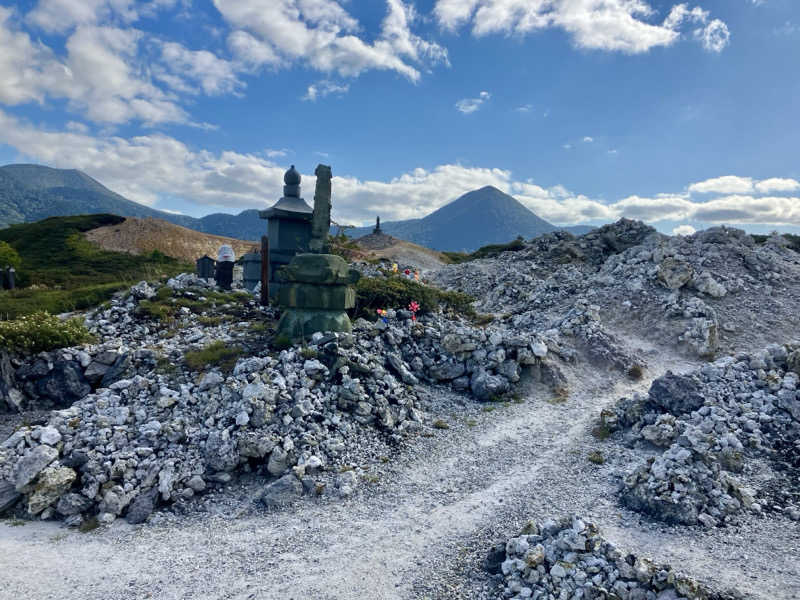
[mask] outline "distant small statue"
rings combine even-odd
[[[382,232],[380,224],[380,216],[376,216],[376,225],[373,231],[373,234],[382,234]]]
[[[312,253],[329,253],[329,245],[328,238],[330,229],[331,199],[331,184],[332,174],[330,166],[319,164],[315,170],[316,183],[312,221],[312,235],[309,246]]]

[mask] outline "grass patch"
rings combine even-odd
[[[304,359],[308,360],[317,358],[318,354],[317,350],[309,347],[304,347],[300,350],[300,354]]]
[[[0,293],[0,315],[10,318],[45,310],[54,313],[90,308],[108,300],[114,292],[140,281],[175,275],[192,267],[157,251],[137,256],[119,252],[106,251],[85,239],[84,233],[98,227],[122,223],[124,218],[106,214],[66,217],[55,217],[32,223],[13,225],[0,230],[0,240],[13,249],[20,257],[17,279],[18,290]]]
[[[496,410],[496,406],[491,405],[487,405],[482,407],[482,411],[487,413],[492,412]]]
[[[436,419],[432,424],[434,428],[439,429],[449,429],[450,425],[445,421],[440,419]]]
[[[480,327],[485,326],[495,321],[495,315],[491,314],[476,314],[471,320],[474,325]]]
[[[469,427],[474,427],[477,425],[477,421],[471,418],[466,420],[466,425]]]
[[[89,342],[92,338],[81,320],[76,318],[63,321],[56,316],[45,313],[37,313],[20,317],[12,321],[0,321],[0,346],[13,352],[28,353],[34,353],[78,345]]]
[[[788,247],[796,252],[800,252],[800,235],[792,234],[780,234],[786,239],[788,243]],[[767,239],[769,239],[770,235],[756,234],[752,234],[751,238],[752,237],[756,243],[760,245],[766,243]]]
[[[637,381],[642,379],[643,375],[643,371],[642,367],[638,364],[634,364],[630,366],[627,372],[627,376],[631,379]]]
[[[185,357],[186,364],[194,370],[200,370],[206,368],[218,367],[226,372],[231,371],[242,354],[242,350],[239,346],[230,347],[220,340],[212,343],[200,350],[186,352]]]
[[[468,316],[476,315],[472,303],[475,299],[464,293],[453,291],[445,291],[413,281],[404,277],[391,275],[393,276],[371,278],[367,277],[361,278],[356,285],[356,307],[352,310],[356,316],[364,316],[369,319],[376,319],[376,309],[405,309],[413,300],[420,304],[419,314],[435,312],[440,308],[450,309],[458,313]]]
[[[524,239],[519,237],[505,244],[492,244],[484,246],[469,254],[460,252],[444,252],[442,253],[450,264],[459,264],[478,259],[496,256],[502,252],[523,250],[525,247]]]
[[[218,326],[225,320],[223,316],[203,316],[198,317],[198,322],[202,325],[211,327]]]
[[[78,531],[82,533],[87,533],[93,531],[99,527],[99,520],[95,517],[83,521],[78,527]]]
[[[591,431],[592,436],[601,441],[605,440],[611,436],[611,431],[606,425],[602,423],[598,423]]]
[[[587,457],[588,461],[594,464],[603,464],[605,461],[603,454],[599,451],[591,451]]]
[[[566,402],[569,397],[569,393],[567,388],[562,386],[558,386],[553,390],[554,396],[547,401],[551,404],[562,404]]]
[[[14,527],[19,527],[24,526],[29,522],[27,521],[18,519],[14,518],[15,519],[11,519],[7,522],[9,526]]]

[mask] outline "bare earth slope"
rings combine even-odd
[[[359,247],[365,251],[369,257],[385,259],[402,266],[412,266],[426,272],[440,268],[446,264],[445,256],[440,252],[384,234],[377,234],[373,233],[362,237],[355,240]]]
[[[199,232],[169,223],[160,219],[128,217],[121,225],[102,227],[91,231],[86,234],[87,239],[96,243],[106,250],[126,252],[133,254],[143,254],[157,250],[171,257],[191,262],[204,255],[216,257],[219,247],[224,243],[232,246],[238,257],[250,251],[256,246],[256,242],[250,242],[232,238],[213,235]]]

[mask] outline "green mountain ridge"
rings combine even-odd
[[[0,167],[0,227],[21,223],[38,221],[49,217],[107,213],[126,217],[157,218],[201,232],[247,240],[259,239],[266,231],[266,224],[258,218],[258,210],[246,210],[236,215],[221,213],[210,214],[200,219],[184,215],[176,215],[148,207],[132,201],[110,190],[91,177],[78,170],[57,169],[33,164],[13,164]]]

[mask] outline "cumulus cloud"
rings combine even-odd
[[[463,114],[469,114],[475,112],[480,109],[483,104],[491,98],[491,94],[486,91],[481,91],[477,98],[470,98],[459,100],[455,105],[456,109]]]
[[[524,113],[528,113],[533,109],[533,105],[531,104],[526,104],[520,106],[514,109],[518,112]]]
[[[585,136],[582,141],[585,143],[590,143],[594,142],[594,138],[589,136]]]
[[[730,33],[726,24],[722,21],[718,19],[714,19],[703,28],[696,31],[696,36],[700,39],[704,49],[711,52],[719,53],[730,43]]]
[[[423,39],[412,32],[411,27],[419,18],[412,5],[399,0],[386,0],[387,12],[377,39],[370,42],[358,37],[361,31],[360,24],[335,0],[214,0],[215,5],[224,18],[234,29],[228,39],[229,47],[242,62],[254,68],[263,65],[276,67],[289,66],[299,61],[316,70],[328,73],[337,73],[342,77],[357,76],[366,70],[388,70],[397,72],[412,81],[417,81],[421,75],[419,68],[441,63],[449,64],[446,49],[435,43]]]
[[[329,95],[334,94],[340,95],[348,92],[350,87],[349,84],[340,84],[327,80],[323,80],[308,86],[306,94],[301,98],[305,101],[315,101],[320,98],[323,98]]]
[[[754,185],[757,192],[762,193],[787,192],[795,191],[800,189],[800,182],[789,178],[770,178],[758,182]]]
[[[472,24],[472,33],[477,36],[499,33],[522,35],[549,28],[560,28],[569,33],[577,47],[631,53],[645,52],[655,47],[673,45],[681,36],[680,28],[688,23],[706,24],[709,16],[708,12],[699,7],[690,8],[685,3],[674,5],[662,23],[656,23],[656,12],[646,0],[437,0],[433,11],[441,27],[452,31],[467,24]],[[701,41],[707,50],[720,51],[727,43],[727,28],[723,22],[716,19],[701,31]]]
[[[678,236],[689,236],[695,233],[697,231],[693,226],[686,224],[675,227],[672,231],[672,234]]]
[[[193,51],[175,42],[158,42],[161,52],[162,64],[156,66],[160,78],[177,91],[192,93],[199,93],[195,86],[199,86],[203,93],[210,96],[214,96],[236,92],[244,86],[243,82],[237,77],[235,65],[230,61],[222,59],[211,52],[206,50]]]
[[[718,193],[727,194],[748,193],[753,190],[753,182],[752,178],[735,176],[723,176],[691,184],[688,188],[690,193]]]

